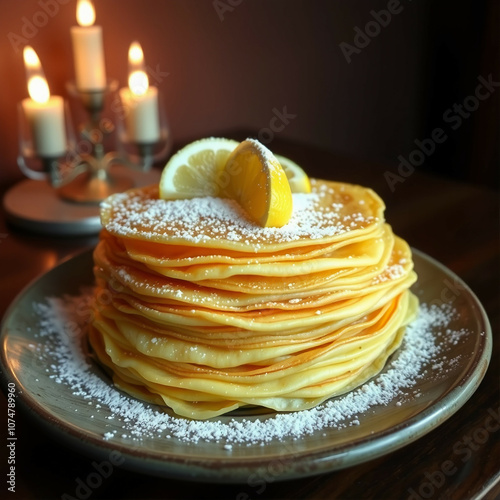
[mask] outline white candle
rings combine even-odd
[[[159,108],[158,110],[158,91],[156,87],[150,87],[148,78],[144,68],[144,59],[141,46],[136,42],[131,44],[129,51],[129,87],[120,89],[120,95],[125,113],[125,119],[127,131],[130,140],[139,143],[154,143],[159,141],[160,137]]]
[[[95,19],[95,10],[90,0],[78,0],[77,7],[77,20],[80,26],[72,26],[71,31],[74,58],[76,85],[78,89],[84,91],[101,90],[106,87],[106,76],[103,47],[102,30],[101,26],[94,25]]]
[[[31,130],[35,153],[41,157],[54,158],[63,155],[66,149],[66,135],[64,117],[64,99],[59,96],[51,96],[40,62],[36,53],[31,47],[24,47],[24,58],[28,81],[28,89],[30,96],[22,101],[22,106]]]

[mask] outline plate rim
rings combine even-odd
[[[492,331],[488,316],[477,296],[463,280],[438,260],[419,250],[412,247],[412,253],[455,280],[467,292],[477,309],[475,315],[484,325],[484,331],[481,354],[474,358],[474,364],[468,368],[464,383],[457,383],[436,401],[444,404],[437,408],[434,402],[416,414],[388,429],[378,432],[371,437],[361,439],[354,446],[350,443],[320,449],[312,452],[307,450],[283,456],[247,457],[235,457],[230,454],[217,456],[215,467],[209,463],[211,459],[202,457],[187,458],[176,456],[174,452],[163,454],[162,458],[148,454],[148,450],[136,445],[132,447],[98,438],[78,431],[73,424],[62,417],[56,418],[40,404],[35,395],[20,390],[23,385],[9,365],[5,346],[8,335],[6,324],[18,305],[33,288],[53,271],[80,259],[90,261],[94,248],[87,248],[68,257],[49,270],[32,279],[14,298],[6,310],[0,324],[0,358],[2,387],[5,392],[8,382],[17,383],[18,395],[16,402],[52,435],[67,445],[90,457],[109,457],[111,452],[118,451],[124,457],[123,468],[157,476],[196,481],[239,483],[245,482],[251,475],[280,459],[287,462],[287,468],[272,478],[276,481],[300,478],[343,469],[366,462],[395,451],[413,442],[436,428],[458,411],[471,397],[482,381],[488,368],[492,351]],[[297,461],[307,455],[309,466],[304,468]],[[369,458],[363,458],[369,448]]]

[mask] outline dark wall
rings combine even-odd
[[[161,91],[173,136],[179,142],[244,128],[258,132],[269,127],[276,113],[287,114],[286,122],[275,135],[315,145],[346,155],[397,166],[400,156],[407,158],[417,146],[414,141],[429,138],[436,127],[443,128],[447,138],[426,156],[419,167],[477,182],[493,183],[498,176],[498,98],[500,90],[495,89],[456,131],[442,118],[447,109],[474,94],[480,76],[499,81],[500,58],[496,38],[499,3],[485,0],[466,1],[354,0],[349,2],[337,0],[95,0],[97,23],[103,26],[108,75],[126,83],[128,45],[135,39],[141,41],[149,67],[157,69],[156,83]],[[69,29],[75,22],[76,0],[1,0],[0,33],[3,39],[0,49],[0,111],[2,118],[0,181],[20,177],[15,162],[17,152],[16,103],[27,95],[20,46],[12,40],[22,36],[31,22],[39,21],[27,40],[38,52],[53,94],[65,94],[65,83],[74,77]],[[43,11],[50,11],[44,23]],[[370,36],[359,35],[368,29]]]
[[[429,4],[427,65],[425,73],[426,90],[425,115],[422,132],[423,137],[429,137],[436,126],[446,129],[448,137],[426,161],[423,167],[450,176],[486,183],[494,183],[498,185],[500,132],[499,127],[500,99],[500,57],[498,31],[500,20],[499,2],[476,2],[468,0],[463,2],[440,1]]]

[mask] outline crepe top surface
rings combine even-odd
[[[101,204],[101,218],[104,228],[114,236],[158,243],[231,249],[256,252],[310,245],[312,241],[335,241],[364,232],[370,232],[383,222],[383,213],[385,206],[381,198],[371,189],[351,184],[311,179],[312,192],[307,194],[293,194],[293,211],[290,221],[282,228],[263,228],[251,221],[241,207],[234,200],[208,197],[178,200],[167,200],[159,199],[157,186],[134,189],[111,196]]]

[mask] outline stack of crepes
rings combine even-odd
[[[159,199],[156,185],[111,196],[102,206],[103,231],[94,255],[97,286],[94,317],[89,340],[100,361],[110,369],[116,386],[137,398],[169,407],[178,415],[196,419],[215,417],[245,405],[256,405],[279,411],[306,410],[333,396],[348,392],[379,372],[403,339],[404,328],[415,315],[419,304],[409,288],[416,279],[408,243],[395,236],[384,220],[384,203],[372,190],[354,185],[311,179],[312,193],[293,194],[293,214],[288,224],[280,228],[264,228],[252,223],[234,200],[209,197],[170,201]]]

